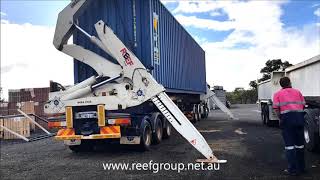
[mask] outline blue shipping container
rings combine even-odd
[[[175,19],[167,9],[163,6],[159,0],[101,0],[97,1],[91,1],[83,13],[78,19],[78,23],[83,29],[91,34],[97,36],[93,25],[100,20],[104,21],[124,43],[140,60],[144,64],[146,68],[154,68],[152,74],[158,82],[166,88],[168,92],[179,93],[189,93],[198,94],[205,93],[206,89],[205,54],[203,50],[191,36]],[[74,61],[74,78],[76,84],[95,74],[94,70],[89,66],[78,61]],[[111,58],[96,46],[89,41],[83,34],[76,32],[73,37],[73,42],[109,59]]]

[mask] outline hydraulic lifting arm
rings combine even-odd
[[[215,157],[211,149],[203,137],[168,96],[165,92],[165,88],[157,82],[140,61],[122,42],[104,22],[100,20],[95,25],[95,29],[97,33],[98,37],[92,36],[75,24],[74,20],[83,10],[88,2],[84,0],[77,0],[70,3],[59,15],[53,43],[57,49],[90,66],[97,72],[98,77],[91,77],[84,81],[64,91],[53,93],[45,107],[45,111],[49,113],[64,112],[64,106],[90,105],[105,104],[105,110],[114,110],[123,109],[139,105],[147,101],[152,101],[159,110],[179,133],[194,147],[207,158],[208,162],[215,162],[222,163],[226,162]],[[97,46],[115,59],[118,65],[80,46],[66,43],[76,29],[88,37]],[[118,92],[109,96],[102,96],[103,92],[111,92]]]

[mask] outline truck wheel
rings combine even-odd
[[[205,106],[203,106],[203,114],[201,114],[201,118],[206,119],[208,116],[208,108]]]
[[[198,121],[197,108],[197,107],[194,103],[193,108],[192,114],[193,114],[192,118],[192,122],[195,123]]]
[[[140,144],[141,150],[147,151],[145,150],[150,150],[151,141],[152,137],[152,129],[150,123],[146,120],[144,120],[144,126],[142,128],[141,135],[141,139]]]
[[[205,107],[205,118],[208,118],[209,114],[209,109],[206,105]]]
[[[193,112],[193,121],[195,124],[198,120],[198,116],[197,113]]]
[[[266,108],[266,105],[262,105],[261,110],[261,116],[262,124],[265,124],[263,125],[267,124]]]
[[[319,148],[319,136],[316,131],[317,126],[315,123],[315,118],[317,114],[315,110],[308,109],[306,110],[305,121],[304,133],[305,143],[306,149],[313,152],[318,150]]]
[[[201,119],[201,108],[199,103],[197,106],[197,111],[198,121],[202,120]]]
[[[261,116],[262,124],[265,125],[266,123],[265,110],[265,105],[261,105]]]
[[[269,117],[269,111],[268,106],[269,105],[265,106],[265,119],[266,125],[270,127],[271,125],[272,127],[272,124]]]
[[[269,127],[273,127],[274,125],[273,121],[270,120],[269,113],[269,109],[268,105],[265,105],[264,116],[264,120],[265,124]]]
[[[170,123],[168,121],[164,124],[166,124],[163,130],[163,138],[166,139],[170,138],[171,134],[171,128],[172,128]]]
[[[206,111],[204,104],[203,106],[202,104],[200,108],[202,109],[201,114],[201,116],[200,117],[204,119],[205,118],[207,117],[205,117]]]
[[[92,151],[94,146],[93,142],[92,142],[89,140],[81,140],[81,144],[80,145],[68,146],[70,150],[76,153],[81,152],[88,152]]]
[[[153,140],[152,142],[155,144],[159,144],[161,142],[163,134],[163,130],[162,119],[161,121],[160,116],[158,116],[156,120],[155,127],[154,126],[155,132],[153,133],[153,137],[152,141]]]

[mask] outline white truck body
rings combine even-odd
[[[292,86],[300,90],[305,97],[316,97],[320,98],[320,55],[319,55],[310,59],[295,65],[286,69],[286,75],[290,78],[292,82]]]

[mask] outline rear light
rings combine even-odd
[[[120,118],[116,119],[108,119],[108,124],[117,125],[130,125],[131,123],[131,119],[129,118]]]
[[[48,122],[48,128],[59,128],[67,126],[66,125],[66,121],[57,121],[55,122]]]

